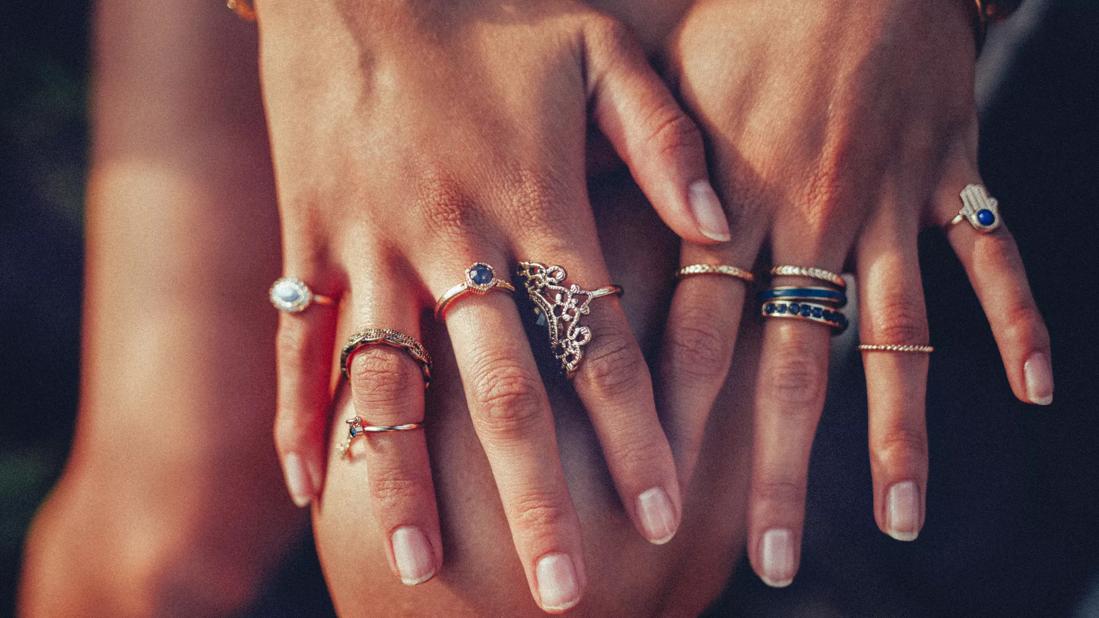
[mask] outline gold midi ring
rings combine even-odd
[[[918,353],[929,354],[934,352],[934,347],[929,345],[915,344],[860,344],[857,348],[861,351],[865,351],[869,352],[874,351],[904,353]]]
[[[298,313],[303,311],[312,303],[328,306],[334,306],[338,303],[334,298],[327,296],[313,293],[309,286],[299,279],[292,277],[282,277],[274,282],[269,291],[269,299],[273,306],[280,311],[288,313]]]
[[[592,336],[591,329],[579,324],[581,316],[589,314],[591,301],[605,296],[622,295],[623,287],[616,285],[610,285],[591,290],[585,290],[575,283],[566,287],[564,283],[568,272],[560,265],[547,265],[535,262],[520,262],[517,269],[518,276],[523,279],[526,292],[532,303],[539,323],[547,328],[552,354],[560,362],[566,377],[572,377],[583,359],[583,347],[591,341]]]
[[[499,290],[514,294],[515,288],[511,283],[495,276],[495,271],[491,266],[485,263],[478,262],[470,266],[465,272],[465,281],[451,288],[439,297],[435,307],[435,317],[440,320],[445,318],[445,312],[451,303],[469,294],[483,295],[495,290]]]
[[[1001,220],[998,209],[998,200],[990,196],[983,185],[969,184],[960,192],[959,196],[962,202],[962,207],[958,214],[951,219],[947,227],[951,227],[963,221],[968,221],[975,230],[982,233],[988,233],[993,231],[1001,225]]]
[[[717,275],[730,277],[742,280],[747,283],[754,283],[754,275],[748,271],[732,265],[724,264],[692,264],[680,268],[676,273],[676,277],[680,279],[690,276],[703,275]]]
[[[340,447],[340,455],[343,456],[347,454],[350,448],[352,442],[357,436],[373,433],[400,432],[421,429],[424,427],[424,422],[418,422],[393,425],[374,425],[366,424],[365,420],[359,415],[345,421],[348,426],[348,434]]]
[[[809,278],[824,282],[842,289],[846,289],[846,283],[842,277],[838,274],[821,268],[796,266],[792,265],[777,265],[771,268],[770,273],[773,276],[793,276]]]
[[[340,360],[341,371],[345,378],[350,379],[349,369],[354,353],[365,346],[378,345],[386,345],[403,351],[411,357],[420,366],[423,376],[425,388],[430,384],[432,361],[425,347],[416,339],[406,334],[392,329],[374,328],[367,328],[351,336],[342,348]]]

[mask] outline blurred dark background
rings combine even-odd
[[[1099,256],[1099,0],[1031,0],[1018,20],[997,32],[986,51],[978,90],[983,107],[981,161],[987,184],[1000,199],[1027,264],[1036,296],[1052,330],[1057,391],[1052,408],[1027,407],[1012,400],[983,316],[962,273],[939,234],[925,234],[921,253],[936,353],[930,374],[929,417],[932,468],[926,528],[917,544],[894,543],[875,529],[871,516],[864,404],[858,358],[837,370],[814,455],[803,571],[791,589],[770,591],[743,567],[713,615],[1099,615],[1096,527],[1099,523],[1099,379],[1096,329],[1099,309],[1084,293],[1097,283]],[[88,81],[88,2],[69,0],[8,0],[0,18],[0,290],[9,295],[0,308],[0,613],[10,613],[26,525],[61,470],[69,445],[77,403],[82,265],[82,207],[87,138],[85,112]],[[307,550],[286,569],[295,586],[274,586],[255,615],[329,613],[315,560]]]

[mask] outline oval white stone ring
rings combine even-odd
[[[309,286],[299,279],[292,277],[282,277],[274,282],[269,291],[269,297],[273,306],[280,311],[288,313],[298,313],[304,311],[311,303],[334,306],[337,304],[336,300],[328,296],[313,293]]]

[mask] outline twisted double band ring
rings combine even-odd
[[[398,349],[406,353],[419,365],[423,375],[425,388],[429,385],[431,378],[431,369],[432,361],[425,347],[415,338],[396,330],[380,328],[367,328],[351,336],[342,348],[340,360],[341,371],[345,378],[350,379],[349,369],[354,354],[363,347],[374,345],[384,345]]]
[[[503,291],[514,294],[515,288],[511,283],[503,279],[496,277],[494,269],[486,263],[477,262],[465,270],[465,281],[454,286],[442,294],[437,301],[435,308],[435,317],[440,320],[444,318],[447,308],[455,301],[469,294],[483,295],[495,290]]]
[[[608,285],[589,291],[574,283],[566,287],[567,271],[561,266],[525,261],[518,264],[517,275],[524,281],[524,287],[538,317],[538,323],[547,328],[551,352],[560,363],[563,371],[567,377],[573,377],[583,358],[583,347],[591,341],[592,334],[589,328],[580,324],[581,317],[589,314],[591,301],[605,296],[622,295],[623,287],[616,285]]]
[[[692,264],[680,268],[676,273],[677,278],[700,275],[714,275],[725,276],[739,279],[747,283],[753,283],[755,278],[751,272],[732,265],[722,264]]]
[[[418,422],[393,425],[369,425],[361,416],[355,416],[345,421],[348,426],[348,433],[340,447],[340,456],[346,455],[350,448],[352,442],[357,436],[373,433],[398,432],[408,431],[420,429],[424,428],[424,422]]]
[[[292,277],[283,277],[276,280],[269,290],[269,299],[273,306],[280,311],[287,313],[298,313],[304,311],[310,304],[315,303],[319,305],[334,306],[338,303],[334,298],[327,296],[313,293],[309,286],[299,279]]]
[[[848,320],[844,314],[829,306],[806,302],[795,302],[778,301],[762,303],[761,308],[761,315],[767,318],[777,318],[796,319],[829,326],[834,330],[834,334],[842,333],[848,327]]]
[[[990,196],[983,185],[969,184],[959,194],[962,204],[961,210],[948,222],[948,227],[952,227],[966,220],[976,231],[983,233],[989,233],[997,229],[1002,224],[998,208],[998,200]]]
[[[846,294],[831,287],[790,287],[780,286],[771,288],[760,293],[757,299],[761,302],[776,299],[818,302],[833,304],[838,307],[844,307],[847,302]]]
[[[809,278],[824,282],[834,286],[842,290],[846,288],[846,283],[842,277],[838,274],[821,268],[790,265],[777,265],[771,268],[770,273],[773,276],[793,276]]]
[[[934,347],[929,345],[915,344],[860,344],[857,348],[861,351],[871,352],[876,351],[885,352],[908,353],[918,353],[929,354],[934,352]]]

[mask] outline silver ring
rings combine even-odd
[[[334,298],[327,296],[313,293],[309,286],[301,280],[294,277],[283,277],[276,280],[269,290],[269,300],[277,310],[287,313],[300,313],[310,306],[314,302],[320,305],[334,306],[338,303]]]
[[[528,296],[533,304],[539,323],[547,328],[552,353],[560,363],[566,377],[572,377],[583,359],[583,347],[591,341],[592,333],[588,327],[580,325],[581,317],[589,314],[591,301],[605,296],[622,295],[623,287],[612,284],[592,290],[585,290],[575,283],[565,286],[564,282],[568,275],[562,266],[525,261],[518,264],[517,274],[523,281]]]
[[[962,207],[958,214],[953,217],[947,225],[950,227],[967,220],[975,230],[982,233],[989,233],[1001,226],[1001,218],[998,208],[998,200],[990,196],[983,185],[975,184],[969,184],[960,192],[959,196],[962,202]]]
[[[340,456],[346,455],[350,448],[352,441],[357,437],[371,433],[401,432],[422,429],[424,426],[424,422],[418,422],[393,425],[372,425],[366,424],[365,420],[359,416],[355,416],[345,421],[348,426],[348,433],[344,441],[340,446]]]

